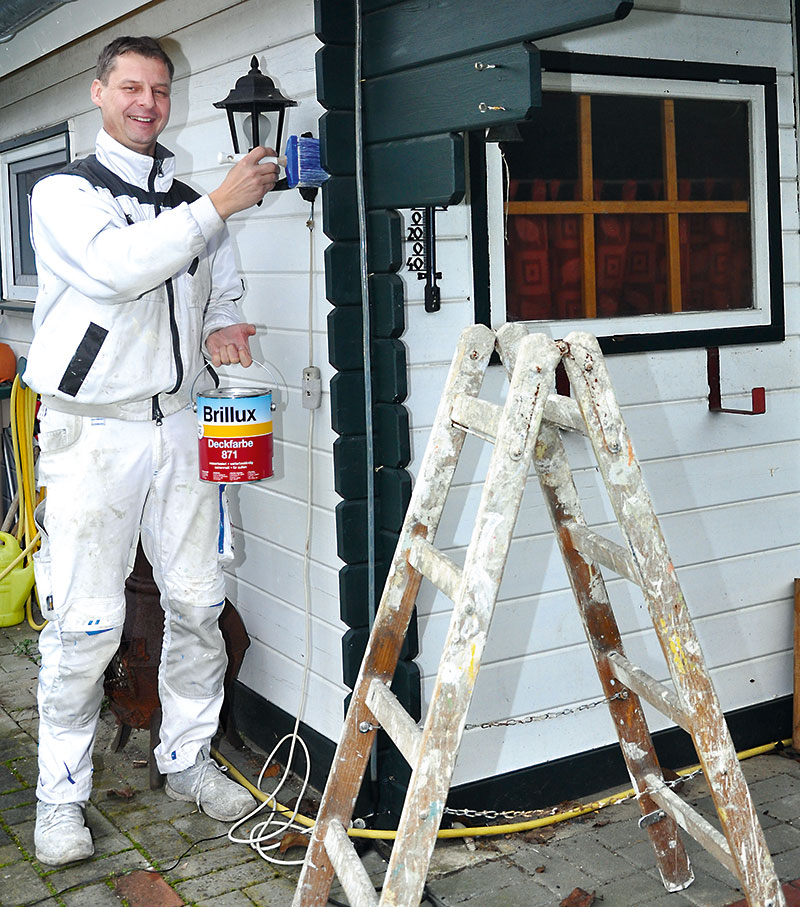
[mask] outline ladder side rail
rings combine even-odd
[[[459,393],[478,393],[495,343],[495,333],[481,324],[464,328],[459,338],[415,486],[404,522],[342,730],[291,907],[326,907],[334,871],[324,845],[328,825],[332,818],[338,819],[345,828],[349,825],[374,741],[375,731],[362,732],[361,728],[374,722],[374,717],[366,705],[366,694],[373,676],[391,683],[423,576],[408,564],[408,553],[415,535],[434,537],[463,444],[465,433],[452,425],[450,415],[453,399]]]
[[[547,424],[540,431],[535,466],[592,654],[605,695],[610,698],[620,691],[622,685],[614,676],[609,660],[611,652],[624,652],[620,631],[614,615],[600,568],[572,546],[569,526],[584,520],[565,449],[557,429]],[[636,692],[631,690],[627,698],[609,701],[609,709],[642,815],[653,813],[658,806],[646,792],[645,775],[662,775],[642,706]],[[657,866],[665,888],[671,892],[683,890],[693,882],[694,874],[674,820],[669,817],[645,827],[653,847]]]
[[[540,334],[527,337],[521,345],[517,367],[511,381],[465,561],[462,584],[458,594],[423,729],[420,760],[414,766],[379,904],[407,907],[421,903],[425,879],[441,821],[472,694],[497,597],[547,395],[560,355],[552,340]]]
[[[571,546],[571,530],[586,523],[562,438],[555,424],[544,422],[540,428],[534,462],[545,502],[579,610],[587,639],[606,697],[619,693],[619,685],[612,675],[608,657],[613,652],[623,652],[621,636],[599,567]],[[624,700],[611,700],[609,708],[629,774],[635,789],[640,795],[637,802],[643,815],[654,812],[656,803],[645,794],[647,774],[662,775],[641,705],[635,693]],[[694,876],[674,819],[667,819],[645,827],[654,849],[656,863],[665,886],[669,891],[678,891],[690,885]],[[507,324],[498,331],[498,352],[509,375],[515,367],[519,344],[526,329],[520,325]]]
[[[550,393],[546,402],[544,419],[562,429],[586,435],[587,428],[577,402],[571,398],[555,393]],[[529,333],[524,324],[517,322],[506,322],[497,330],[497,349],[501,356],[512,357],[504,364],[509,377],[513,369],[513,364],[516,360],[516,351],[521,340]]]
[[[737,868],[737,874],[750,904],[762,906],[771,903],[777,907],[785,902],[766,842],[726,724],[722,708],[707,671],[697,637],[667,547],[612,388],[605,362],[596,337],[582,332],[573,332],[562,341],[563,359],[571,387],[585,419],[595,455],[619,523],[640,574],[640,583],[677,693],[686,712],[694,716],[693,740]]]

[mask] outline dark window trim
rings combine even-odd
[[[604,354],[694,348],[722,345],[778,342],[785,339],[785,324],[777,95],[777,74],[774,68],[571,53],[558,51],[543,51],[540,56],[543,71],[710,82],[732,81],[763,86],[766,142],[767,210],[767,233],[769,244],[770,324],[642,334],[597,335]],[[475,264],[474,317],[476,322],[489,323],[488,300],[489,249],[488,244],[488,214],[485,187],[482,194],[484,205],[471,204],[472,250]],[[470,186],[473,200],[481,199],[481,190],[476,186],[482,179],[485,186],[486,160],[485,147],[470,135]],[[486,275],[486,290],[477,280]],[[587,320],[586,325],[599,325],[600,320]]]
[[[59,124],[44,128],[35,132],[24,134],[8,140],[0,142],[0,152],[4,152],[35,143],[59,135],[64,134],[66,139],[66,148],[68,156],[70,155],[70,146],[68,124],[66,121]]]
[[[0,153],[10,151],[28,145],[32,145],[44,140],[61,135],[64,136],[67,162],[71,159],[71,147],[68,122],[66,121],[28,133],[0,142]],[[0,312],[12,312],[33,314],[34,300],[27,301],[7,300],[0,296]]]

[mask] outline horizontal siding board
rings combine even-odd
[[[302,551],[305,544],[305,529],[306,507],[305,501],[293,499],[274,492],[262,492],[258,494],[240,494],[235,505],[232,500],[232,511],[237,525],[247,527],[249,532],[292,551]],[[332,514],[328,511],[314,508],[314,531],[312,535],[311,558],[323,563],[336,564],[336,540]]]
[[[487,48],[537,39],[546,35],[612,20],[626,11],[630,4],[614,0],[561,0],[556,5],[546,0],[497,0],[488,16],[484,0],[443,0],[423,7],[423,13],[415,0],[406,0],[364,17],[364,72],[368,78],[390,71],[418,66],[428,61],[482,52]]]
[[[685,407],[678,418],[696,408],[696,415],[707,422],[708,435],[715,436],[717,428],[734,427],[742,439],[757,443],[771,440],[768,425],[773,395],[776,402],[788,393],[791,398],[797,386],[795,376],[800,374],[800,339],[794,334],[781,344],[726,347],[720,349],[721,392],[724,404],[730,396],[740,404],[753,386],[766,387],[767,415],[748,419],[709,413],[707,407],[708,385],[706,354],[705,349],[697,349],[609,356],[606,361],[615,391],[640,458],[646,456],[641,449],[641,439],[630,421],[637,406],[643,414],[648,407],[654,422],[661,418],[669,420],[674,407]],[[455,340],[447,337],[447,329],[459,332],[459,315],[456,306],[440,330],[437,318],[410,311],[406,335],[412,364],[409,376],[409,393],[414,396],[415,428],[423,430],[432,424],[449,365],[448,344],[455,345]],[[501,366],[488,368],[481,397],[495,402],[504,398],[507,380]],[[427,332],[434,334],[438,356],[431,355],[426,361],[416,354],[416,343],[423,343],[422,337]],[[796,294],[789,293],[786,300],[789,314]],[[727,438],[721,446],[731,446]],[[537,326],[532,324],[530,330],[535,333]]]
[[[737,612],[769,602],[783,614],[790,610],[789,601],[792,583],[787,566],[794,555],[791,550],[783,549],[761,553],[757,559],[758,569],[754,570],[751,555],[680,568],[678,575],[693,621],[715,616],[735,620]],[[563,650],[582,645],[586,638],[571,591],[566,587],[538,595],[530,588],[527,596],[499,601],[484,655],[484,664],[520,659],[534,653]],[[441,595],[433,597],[431,585],[426,584],[420,599],[420,636],[426,656],[422,666],[426,675],[434,673],[436,668],[434,653],[441,650],[453,605]],[[652,630],[651,619],[638,588],[606,571],[607,586],[621,632],[625,635]],[[773,640],[783,647],[788,643],[785,638]]]
[[[788,30],[785,22],[749,21],[744,28],[741,20],[712,17],[703,18],[643,10],[634,7],[629,16],[623,21],[542,40],[539,44],[541,50],[561,50],[649,58],[759,66],[773,66],[781,73],[793,72],[793,58],[791,42],[787,37]]]
[[[530,655],[523,659],[482,665],[477,681],[468,720],[471,724],[563,708],[575,704],[602,698],[602,688],[587,646],[583,644],[568,650],[554,650]],[[737,690],[737,698],[742,699],[759,662],[776,654],[784,654],[790,650],[790,641],[776,650],[766,645],[764,635],[758,632],[759,622],[766,620],[770,629],[785,628],[788,622],[778,608],[764,606],[737,614],[740,632],[728,636],[730,658],[718,666],[720,671],[734,666],[737,662],[749,664],[751,673],[742,672],[742,683],[728,683]],[[623,641],[627,655],[632,661],[659,678],[666,680],[665,661],[653,630],[627,636]],[[711,622],[705,634],[699,621],[697,631],[702,643],[710,645],[710,638],[723,627],[731,625],[729,620],[719,619]],[[423,690],[427,698],[433,683],[435,675],[424,675]],[[706,657],[713,677],[718,672],[712,660]],[[782,694],[788,692],[785,678],[781,686]],[[728,704],[723,701],[723,708],[740,707]],[[571,678],[569,684],[564,683],[564,676]]]
[[[294,272],[288,271],[277,273],[249,273],[245,275],[246,293],[242,301],[246,317],[251,320],[260,317],[268,333],[279,332],[299,332],[306,336],[308,325],[308,307],[309,279],[307,269]],[[322,258],[315,258],[315,271],[313,281],[313,292],[312,327],[316,337],[323,334],[323,346],[327,342],[324,336],[327,316],[330,306],[325,297],[324,275],[321,268]]]
[[[726,507],[670,515],[660,520],[673,563],[678,567],[760,552],[797,545],[796,526],[796,510],[800,496],[789,495],[775,499],[747,501]],[[531,582],[537,592],[564,587],[564,566],[552,557],[553,538],[549,535],[515,539],[512,543],[502,586],[504,596],[518,596],[531,593]],[[594,527],[612,539],[619,539],[613,525]],[[532,570],[532,565],[540,565],[538,570]]]
[[[681,402],[659,407],[641,405],[624,408],[623,414],[637,456],[641,462],[656,459],[668,458],[757,445],[761,443],[783,443],[796,439],[795,427],[800,413],[800,393],[788,390],[767,392],[767,414],[753,417],[709,413],[706,400]],[[481,476],[481,467],[486,467],[490,454],[488,445],[466,444],[456,474],[458,482],[468,482],[471,475]],[[573,468],[589,467],[593,457],[583,439],[567,435],[565,439]],[[413,408],[418,403],[420,383],[424,371],[412,375],[409,382],[409,406]],[[421,454],[427,441],[428,429],[416,428],[412,429],[414,449]],[[741,394],[723,394],[725,405],[745,405],[749,400]],[[414,409],[417,425],[425,419]],[[417,466],[413,461],[409,468],[415,475]]]
[[[533,108],[541,106],[541,69],[538,51],[533,45],[519,43],[497,48],[490,54],[495,68],[478,71],[474,53],[424,65],[366,81],[364,87],[364,128],[366,142],[391,142],[401,139],[488,127],[527,119]]]
[[[756,498],[771,499],[800,491],[800,470],[796,467],[800,457],[800,440],[778,444],[713,452],[701,455],[648,461],[643,467],[644,479],[659,518],[673,514],[735,504]],[[468,544],[471,525],[477,510],[483,486],[476,484],[455,485],[448,499],[437,533],[437,543],[449,546]],[[597,471],[593,467],[573,473],[586,521],[592,526],[613,519],[613,512]],[[523,497],[517,522],[516,535],[550,532],[550,523],[536,476],[531,474]]]
[[[297,662],[288,658],[279,646],[268,647],[256,641],[247,651],[240,673],[239,678],[244,684],[267,698],[290,715],[295,715],[301,702],[301,688],[304,668]],[[337,740],[341,729],[344,698],[349,691],[338,683],[338,675],[330,676],[311,671],[308,680],[308,689],[304,700],[303,721],[332,740]]]
[[[636,0],[635,7],[638,11],[656,11],[676,14],[752,20],[761,20],[785,23],[791,23],[791,13],[788,0],[760,0],[757,4],[749,0]]]
[[[292,653],[297,661],[302,662],[305,651],[306,617],[302,600],[296,603],[289,602],[253,587],[248,590],[243,582],[238,584],[238,598],[237,607],[243,616],[251,639],[255,639],[273,648],[279,648],[288,654]],[[341,664],[341,638],[343,631],[342,625],[327,622],[311,616],[311,632],[314,639],[314,650],[312,656],[313,669],[322,675],[335,678]]]
[[[154,29],[152,18],[148,23],[148,30],[121,32],[122,22],[115,22],[98,29],[89,41],[79,39],[51,54],[37,54],[38,58],[27,68],[10,74],[4,81],[4,97],[10,101],[25,97],[39,86],[52,86],[76,74],[89,74],[94,69],[99,49],[119,33],[165,35],[174,30],[184,28],[193,21],[210,16],[231,6],[232,0],[200,0],[193,5],[176,3],[162,5],[158,18],[160,29]],[[149,17],[135,14],[123,19],[125,27],[137,28]],[[81,0],[83,7],[94,7],[92,0]],[[60,15],[69,15],[73,7],[64,7]],[[96,12],[93,8],[90,14],[96,27],[97,21]],[[31,38],[35,33],[35,27],[26,30]],[[40,82],[31,82],[31,72]],[[181,63],[181,58],[176,55],[176,64]],[[83,97],[88,97],[87,91]]]
[[[235,532],[234,539],[236,557],[235,568],[226,578],[228,591],[237,607],[239,601],[248,602],[251,610],[257,610],[262,599],[268,596],[273,601],[280,600],[295,608],[304,609],[304,564],[302,555],[277,546],[274,542],[261,539],[238,528]],[[309,565],[309,584],[312,594],[311,610],[314,619],[339,628],[338,583],[337,571],[330,564],[312,559]]]
[[[727,559],[751,556],[756,564],[772,550],[781,550],[785,565],[781,582],[788,582],[798,547],[792,514],[796,511],[798,498],[796,494],[773,499],[745,501],[739,504],[699,511],[676,513],[659,519],[671,557],[680,574],[688,567],[718,562],[719,582],[727,583],[724,563]],[[520,598],[568,589],[567,577],[551,532],[545,532],[537,535],[517,536],[512,541],[500,591],[501,599]],[[437,536],[437,545],[458,563],[463,563],[465,547],[448,548]],[[621,542],[616,524],[604,524],[592,528],[615,541]],[[712,584],[706,595],[718,594],[716,584]],[[424,595],[419,604],[420,614],[425,613]],[[617,578],[614,573],[607,571],[608,578]]]

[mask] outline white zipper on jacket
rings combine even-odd
[[[168,300],[168,308],[172,343],[173,357],[176,369],[176,382],[173,388],[166,393],[173,394],[177,392],[183,382],[184,369],[180,349],[180,337],[175,314],[175,305],[174,286],[171,278],[167,278],[165,284]],[[163,175],[161,158],[154,157],[153,163],[148,180],[148,189],[152,196],[152,200],[156,218],[161,213],[161,209],[155,188],[155,180],[157,176]],[[153,398],[153,419],[159,426],[162,422],[163,416],[158,399],[158,393]]]

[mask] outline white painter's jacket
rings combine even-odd
[[[36,183],[31,198],[31,235],[36,255],[38,290],[33,319],[34,336],[23,378],[50,408],[72,413],[137,420],[158,419],[188,406],[191,382],[203,365],[202,348],[212,331],[243,321],[235,302],[243,294],[227,230],[211,201],[174,178],[175,158],[159,144],[154,158],[129,150],[101,129],[95,155],[77,161]]]

